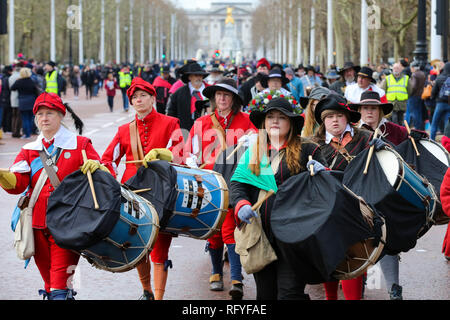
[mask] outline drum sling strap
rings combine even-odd
[[[213,124],[212,128],[216,130],[218,139],[217,137],[217,140],[216,138],[211,149],[211,153],[215,150],[219,143],[221,144],[221,148],[220,153],[216,156],[218,157],[222,152],[226,150],[227,146],[226,141],[226,134],[225,130],[227,130],[230,126],[234,118],[234,114],[232,115],[228,124],[224,130],[220,124],[214,112],[210,115]],[[200,167],[200,169],[204,168],[204,166],[208,163],[204,162]]]
[[[135,120],[130,123],[129,127],[130,135],[130,143],[134,160],[143,160],[144,158],[143,150],[141,142],[139,136],[137,125]],[[136,163],[136,168],[139,169],[142,164],[140,163]]]

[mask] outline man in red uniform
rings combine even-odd
[[[228,78],[223,78],[214,85],[207,87],[202,94],[209,98],[213,113],[198,118],[191,129],[184,153],[188,156],[186,163],[192,166],[198,164],[201,168],[212,169],[219,154],[228,147],[236,145],[241,137],[252,132],[256,132],[254,125],[250,122],[248,114],[241,112],[242,100],[238,93],[236,82]],[[214,291],[223,291],[223,278],[222,259],[224,242],[227,246],[230,264],[232,286],[230,293],[233,299],[242,299],[243,289],[240,260],[234,249],[235,245],[234,235],[235,223],[233,209],[230,207],[220,232],[208,239],[207,247],[210,253],[213,270],[210,279],[210,289]]]
[[[135,78],[127,92],[130,103],[136,111],[136,118],[131,122],[120,127],[102,157],[102,163],[111,165],[116,169],[121,159],[125,155],[127,161],[138,160],[143,160],[142,164],[127,163],[121,182],[125,182],[135,175],[140,165],[147,166],[147,162],[156,159],[166,160],[181,163],[183,148],[183,138],[178,119],[158,113],[154,106],[156,92],[152,85],[140,78]],[[150,264],[147,256],[136,266],[144,292],[142,299],[147,300],[162,300],[164,293],[168,273],[167,269],[171,263],[168,259],[168,253],[172,238],[170,234],[160,232],[151,254],[151,259],[153,263],[155,292],[151,289]]]

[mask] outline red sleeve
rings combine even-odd
[[[442,182],[440,192],[440,198],[442,206],[444,213],[448,216],[450,216],[450,168],[449,168],[446,173]]]
[[[15,175],[17,180],[16,185],[17,186],[13,189],[5,190],[7,192],[11,194],[20,194],[25,191],[28,186],[29,186],[31,178],[31,168],[26,172],[14,172]],[[14,164],[20,164],[21,162],[25,162],[24,165],[29,167],[30,163],[29,159],[28,152],[23,149],[22,149],[18,155],[16,157]]]
[[[118,131],[109,145],[103,154],[101,159],[101,163],[107,167],[113,175],[115,178],[117,174],[117,172],[116,171],[121,159],[123,156],[125,152],[124,153],[123,147],[120,143],[120,139],[119,130]]]
[[[234,207],[234,212],[236,224],[238,226],[242,223],[238,216],[238,213],[241,207],[243,207],[245,205],[250,205],[251,207],[251,203],[247,200],[240,200],[236,205],[235,209]]]

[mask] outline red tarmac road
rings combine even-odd
[[[441,252],[442,242],[447,226],[434,226],[425,236],[418,240],[417,246],[406,253],[401,253],[400,276],[404,299],[429,300],[450,300],[450,263],[445,260]],[[208,281],[211,269],[209,256],[204,250],[206,241],[183,237],[173,239],[169,257],[173,263],[173,269],[170,269],[165,296],[166,300],[229,300],[228,291],[230,287],[230,276],[228,264],[224,267],[225,292],[210,292]],[[33,261],[24,270],[24,263],[16,257],[13,247],[13,233],[10,227],[11,214],[19,198],[0,190],[0,205],[3,209],[0,219],[0,300],[40,300],[38,290],[43,288],[41,277]],[[81,258],[73,280],[78,300],[136,300],[142,293],[137,271],[133,270],[123,273],[112,273],[94,268],[85,259]],[[79,100],[74,99],[69,88],[69,95],[62,100],[69,103],[86,124],[84,135],[91,139],[96,150],[102,154],[115,133],[118,126],[127,122],[133,117],[133,112],[126,113],[122,111],[121,94],[118,90],[115,100],[115,112],[109,113],[104,90],[100,91],[99,97],[87,101],[82,93]],[[365,292],[365,300],[384,300],[389,299],[379,267],[369,269],[369,277]],[[32,140],[13,139],[8,132],[1,141],[0,150],[0,167],[10,167],[21,146]],[[253,277],[244,273],[244,299],[254,300],[256,295]],[[306,290],[314,300],[323,300],[325,296],[322,285],[307,286]],[[338,298],[343,299],[341,290]],[[66,123],[70,124],[71,120],[67,118]]]

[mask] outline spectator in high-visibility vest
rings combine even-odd
[[[394,105],[391,121],[399,125],[403,125],[404,117],[405,113],[407,109],[408,94],[409,76],[402,73],[403,68],[400,63],[394,63],[392,70],[392,74],[388,75],[383,81],[380,86],[384,90],[386,91],[386,97],[388,101]]]
[[[118,72],[119,80],[119,86],[122,92],[123,104],[124,111],[128,112],[129,106],[127,91],[131,84],[133,76],[129,66],[124,65],[122,69]]]
[[[50,93],[60,94],[58,87],[58,73],[56,69],[56,64],[52,61],[50,61],[45,64],[44,69],[46,73],[45,74],[45,85],[44,83],[45,92]]]

